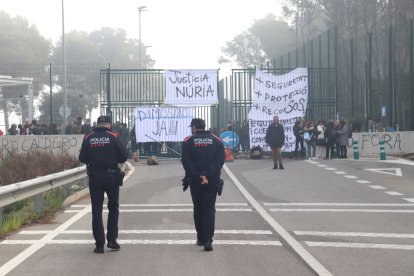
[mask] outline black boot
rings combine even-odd
[[[280,164],[279,167],[279,169],[283,170],[284,169],[283,164]]]
[[[277,163],[275,163],[273,167],[273,169],[278,169]]]

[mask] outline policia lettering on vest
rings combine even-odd
[[[204,251],[213,251],[212,245],[215,225],[215,205],[217,194],[221,194],[220,187],[220,179],[221,169],[224,163],[225,157],[224,147],[221,139],[210,132],[205,130],[205,120],[196,118],[191,121],[191,127],[192,135],[185,138],[182,149],[182,164],[184,168],[186,177],[183,184],[189,182],[190,190],[194,208],[194,221],[197,234],[197,245],[204,246]],[[186,185],[182,186],[186,189]]]
[[[92,229],[96,247],[94,253],[104,253],[105,238],[105,234],[102,217],[104,194],[106,192],[108,199],[108,208],[109,212],[108,217],[106,241],[107,239],[107,247],[113,250],[120,250],[120,246],[117,242],[118,232],[119,202],[119,188],[122,184],[124,174],[118,167],[118,163],[124,163],[127,159],[127,153],[121,142],[117,133],[111,131],[111,119],[106,116],[100,116],[97,121],[97,126],[92,132],[85,134],[80,151],[79,160],[87,165],[87,171],[89,178],[89,186],[92,208]]]

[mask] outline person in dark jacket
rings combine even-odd
[[[294,125],[293,128],[293,133],[295,137],[295,152],[294,150],[295,155],[295,159],[299,158],[298,157],[297,152],[298,154],[299,144],[300,146],[301,157],[305,156],[304,155],[304,136],[303,125],[302,120],[297,120]]]
[[[97,126],[90,134],[85,134],[81,148],[79,160],[87,165],[87,170],[89,178],[89,185],[92,207],[92,228],[96,246],[94,253],[104,253],[105,234],[102,217],[102,213],[104,197],[105,192],[108,198],[108,208],[109,212],[107,226],[107,247],[113,250],[120,250],[120,247],[116,240],[118,236],[119,198],[119,172],[118,163],[124,163],[127,159],[127,154],[125,149],[122,145],[118,135],[110,130],[111,126],[111,119],[106,116],[100,116],[97,122]]]
[[[332,120],[328,122],[327,127],[325,130],[325,135],[326,143],[325,148],[326,146],[326,154],[325,159],[332,159],[334,155],[334,149],[336,144],[337,132],[334,121],[332,121]]]
[[[284,130],[283,126],[279,123],[279,117],[274,115],[272,124],[270,124],[267,130],[265,138],[266,143],[271,147],[273,159],[274,164],[273,169],[284,169],[282,158],[282,152],[281,150],[285,143],[285,137]],[[279,166],[278,168],[278,164],[279,162]]]
[[[184,168],[186,176],[190,178],[190,190],[194,208],[194,221],[197,234],[197,245],[204,246],[204,251],[213,251],[212,245],[215,225],[215,204],[218,190],[218,186],[220,179],[221,169],[224,163],[225,157],[225,153],[223,144],[220,138],[210,132],[205,130],[205,123],[203,119],[196,118],[191,121],[191,127],[192,135],[185,138],[182,148],[182,164]]]

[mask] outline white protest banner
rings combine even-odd
[[[270,151],[270,147],[265,143],[265,137],[267,128],[272,121],[274,116],[278,116],[281,124],[283,125],[285,133],[285,146],[281,149],[285,152],[289,152],[294,151],[295,142],[295,138],[293,134],[293,126],[295,122],[305,115],[307,106],[308,96],[308,73],[307,68],[297,68],[284,75],[271,75],[257,69],[255,79],[255,87],[252,99],[252,106],[249,113],[250,141],[250,146],[261,146],[264,151]]]
[[[269,145],[265,142],[265,138],[268,126],[273,122],[271,121],[265,121],[249,120],[249,130],[250,148],[257,146],[259,146],[265,151],[271,151]],[[280,123],[284,126],[285,140],[285,144],[281,151],[285,152],[289,152],[294,151],[295,147],[295,138],[293,134],[293,126],[296,121],[300,119],[299,117],[296,117],[284,120],[280,120]]]
[[[257,69],[255,79],[255,86],[252,101],[252,107],[249,113],[249,119],[254,120],[272,120],[275,115],[282,119],[296,117],[302,117],[305,115],[308,98],[308,77],[307,68],[297,68],[286,74],[282,75],[271,75]]]
[[[166,141],[175,142],[183,141],[185,137],[189,136],[191,133],[191,129],[189,126],[196,110],[192,107],[137,107],[135,110],[135,122],[136,142],[152,142],[157,141],[162,142]]]
[[[218,80],[217,70],[170,70],[165,72],[166,82],[166,96],[164,100],[164,104],[179,105],[212,105],[218,103],[217,82]]]

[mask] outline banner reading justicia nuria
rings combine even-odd
[[[218,103],[217,82],[218,78],[217,74],[217,70],[170,70],[165,72],[166,82],[166,96],[164,102],[165,104],[176,105],[212,105]]]
[[[256,71],[254,92],[252,98],[252,106],[249,113],[250,127],[250,147],[257,146],[261,146],[265,151],[270,150],[264,140],[266,131],[264,130],[273,119],[274,116],[278,116],[285,130],[286,142],[283,151],[288,152],[294,150],[293,124],[300,118],[304,117],[306,111],[308,99],[308,73],[307,68],[297,68],[284,75],[271,75],[257,69]]]

